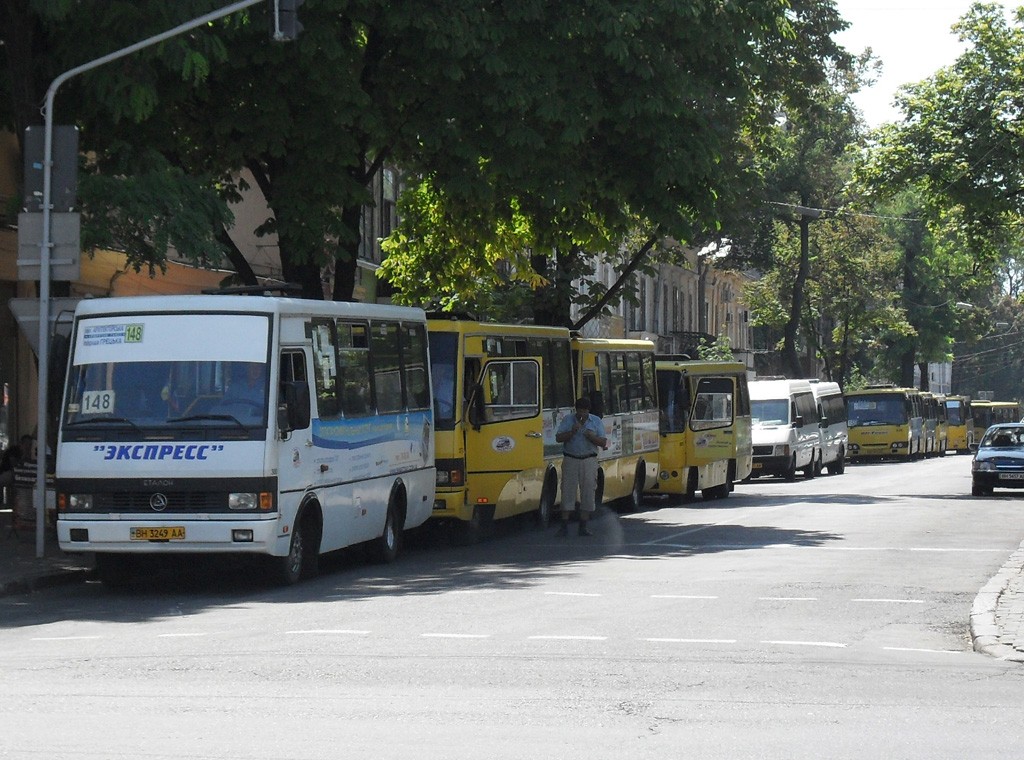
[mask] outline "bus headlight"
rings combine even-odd
[[[232,510],[256,510],[258,502],[257,494],[251,492],[245,493],[237,492],[235,493],[229,493],[228,500],[228,507]]]
[[[776,456],[789,457],[791,452],[790,446],[788,444],[776,446],[774,452]]]
[[[67,509],[74,510],[91,510],[93,507],[93,494],[69,494],[67,497]]]

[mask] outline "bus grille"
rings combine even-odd
[[[228,495],[224,493],[209,493],[197,491],[160,491],[167,500],[167,507],[158,511],[172,513],[187,513],[228,512]],[[149,512],[154,511],[150,501],[155,492],[120,491],[116,492],[95,492],[93,512]]]
[[[769,445],[757,445],[753,447],[752,455],[759,456],[768,456],[772,455],[774,446]]]

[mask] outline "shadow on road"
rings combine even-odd
[[[684,507],[687,516],[674,514],[679,507],[663,507],[622,515],[603,506],[591,523],[594,536],[580,537],[573,522],[567,538],[556,537],[555,526],[539,530],[530,515],[497,522],[490,537],[473,546],[454,546],[441,526],[429,525],[407,534],[403,554],[394,565],[370,564],[365,549],[356,547],[323,556],[319,576],[288,588],[275,587],[269,580],[261,558],[191,556],[166,558],[135,577],[128,587],[112,591],[92,580],[69,601],[45,610],[25,610],[27,619],[0,621],[0,628],[40,624],[40,612],[54,620],[98,619],[136,622],[163,616],[169,604],[181,615],[195,614],[207,608],[238,604],[336,603],[387,596],[396,597],[528,588],[554,575],[564,575],[581,564],[613,560],[652,560],[739,551],[762,551],[781,546],[818,546],[842,540],[841,535],[811,530],[785,529],[753,524],[722,524],[711,521],[691,522],[692,510]],[[714,508],[752,506],[734,494],[728,499],[709,502]],[[812,497],[816,499],[858,503],[875,501],[864,496]],[[793,497],[766,500],[758,496],[756,506],[793,502]],[[93,603],[103,597],[117,600],[116,608]]]

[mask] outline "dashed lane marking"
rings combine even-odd
[[[898,647],[882,647],[883,650],[890,651],[905,652],[928,653],[951,654],[963,654],[963,652],[958,650],[948,650],[924,648]]]
[[[598,593],[568,592],[553,591],[545,591],[545,595],[563,596],[572,597],[599,597],[602,595]]]
[[[368,630],[334,629],[310,629],[306,630],[293,630],[284,632],[287,635],[346,635],[363,636],[368,635],[372,632]]]
[[[643,638],[638,640],[654,643],[675,643],[698,644],[737,644],[737,639],[707,639],[685,638],[670,638],[652,637],[650,638]]]
[[[572,635],[536,635],[527,637],[530,640],[582,641],[603,641],[608,640],[606,636]]]
[[[785,646],[800,646],[815,647],[838,648],[847,648],[847,644],[838,642],[818,641],[782,640],[768,640],[759,642],[762,644],[767,644]]]
[[[654,594],[649,597],[655,599],[676,599],[699,600],[714,600],[720,597],[713,595],[684,595],[662,594]]]
[[[490,638],[490,634],[475,634],[453,633],[438,633],[427,632],[419,635],[423,638],[435,638],[458,639],[483,639]]]
[[[818,601],[818,598],[814,597],[767,597],[758,597],[758,601]]]
[[[867,603],[880,603],[903,604],[925,604],[924,600],[908,599],[882,598],[856,598],[851,600],[852,602]]]

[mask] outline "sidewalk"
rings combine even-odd
[[[997,658],[1017,662],[1024,662],[1024,541],[999,571],[981,590],[975,600],[972,608],[970,626],[974,649]]]
[[[52,530],[46,532],[44,544],[44,557],[36,558],[36,535],[34,526],[19,529],[16,534],[11,530],[11,516],[9,510],[0,510],[0,597],[26,593],[58,585],[83,581],[91,575],[93,566],[92,554],[67,554],[61,551]]]

